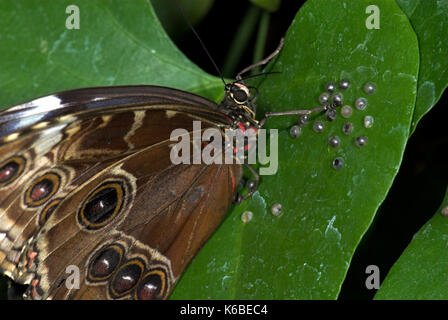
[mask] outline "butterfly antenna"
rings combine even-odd
[[[262,60],[258,62],[247,67],[238,73],[236,77],[237,81],[241,80],[242,78],[242,74],[243,74],[259,66],[267,64],[270,61],[280,52],[283,46],[284,42],[284,38],[281,38],[280,42],[278,46],[275,51],[270,54],[269,56]]]
[[[278,71],[273,71],[271,72],[263,72],[251,75],[250,75],[243,77],[239,80],[237,81],[242,81],[247,79],[256,77],[265,75],[274,74],[278,74],[282,73]]]
[[[200,37],[185,14],[182,8],[176,0],[173,0],[177,8],[192,31],[200,43],[200,44],[204,50],[208,57],[211,62],[218,73],[225,86],[227,84],[226,83],[220,69],[219,69],[208,50]]]

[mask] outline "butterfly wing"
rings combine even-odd
[[[174,165],[170,160],[170,153],[173,143],[168,139],[173,129],[184,128],[191,136],[194,120],[202,120],[202,128],[229,125],[229,120],[219,111],[214,103],[195,95],[168,88],[147,86],[80,89],[38,99],[6,110],[0,117],[1,146],[0,175],[0,267],[1,271],[20,283],[30,284],[29,298],[77,298],[88,299],[119,298],[166,298],[180,274],[219,223],[230,205],[235,185],[241,177],[241,165],[206,165]],[[79,269],[79,288],[67,285],[67,271]]]

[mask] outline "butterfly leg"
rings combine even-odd
[[[249,191],[247,194],[243,195],[239,192],[236,193],[233,202],[238,205],[239,204],[253,195],[258,188],[260,178],[259,175],[253,167],[249,164],[244,164],[246,168],[248,168],[251,172],[253,176],[253,180],[248,180],[246,184],[246,188],[247,187]]]
[[[279,116],[290,115],[308,115],[317,112],[325,111],[333,107],[329,105],[323,105],[312,109],[296,110],[285,111],[273,112],[269,112],[265,113],[264,117],[259,123],[259,127],[263,127],[265,123],[269,117]]]

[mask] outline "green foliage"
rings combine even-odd
[[[0,85],[1,95],[0,106],[4,107],[43,95],[74,88],[96,86],[106,86],[130,84],[150,84],[174,87],[197,93],[216,100],[222,93],[222,81],[206,74],[193,64],[175,47],[162,28],[149,2],[145,0],[125,1],[114,0],[100,1],[62,1],[52,2],[27,0],[15,1],[0,1],[0,28],[1,32],[0,45],[2,57],[0,61]],[[75,3],[79,8],[81,17],[79,30],[70,30],[66,28],[66,7]]]
[[[424,299],[433,300],[448,300],[448,292],[448,228],[447,217],[442,216],[441,211],[444,207],[448,206],[448,189],[441,206],[432,219],[430,219],[414,237],[411,243],[389,272],[380,289],[376,294],[375,299],[413,299],[420,300]]]
[[[278,10],[279,6],[280,6],[281,0],[250,0],[251,2],[260,7],[268,11],[272,11],[271,12]]]
[[[448,0],[397,0],[398,4],[408,17],[418,37],[420,52],[420,65],[416,106],[412,127],[413,132],[421,118],[437,103],[448,83],[448,44],[447,40],[448,34]]]
[[[365,82],[372,81],[377,84],[377,92],[368,98],[369,106],[363,111],[355,110],[351,120],[356,128],[351,136],[346,136],[340,131],[345,120],[340,116],[333,122],[326,122],[323,116],[316,117],[304,130],[296,141],[289,136],[289,128],[296,122],[296,117],[284,117],[268,121],[268,128],[279,128],[279,169],[276,175],[261,177],[261,186],[253,198],[233,210],[229,217],[204,247],[182,278],[172,298],[253,299],[333,299],[337,297],[356,246],[371,222],[378,207],[383,200],[399,167],[407,139],[414,108],[419,58],[417,39],[406,17],[393,1],[376,1],[382,9],[382,25],[380,30],[368,30],[365,26],[365,8],[371,1],[316,1],[307,2],[298,13],[287,33],[283,50],[276,61],[267,68],[273,71],[282,71],[281,75],[270,76],[260,85],[259,112],[315,107],[326,82],[346,78],[352,82],[350,89],[343,92],[345,101],[353,107],[356,97],[367,95],[361,90]],[[317,119],[325,121],[326,129],[320,135],[312,131],[312,123]],[[246,209],[254,212],[254,219],[246,225],[241,224],[240,215]],[[283,215],[279,218],[270,214],[270,208],[275,202],[283,205]],[[356,136],[368,135],[368,145],[360,149],[353,143]],[[328,138],[334,135],[341,136],[341,146],[335,150],[328,145]],[[339,172],[332,168],[332,160],[341,156],[346,164]],[[372,115],[376,121],[372,129],[363,128],[364,115]],[[336,15],[339,19],[326,19]]]
[[[214,3],[214,0],[197,0],[193,1],[189,0],[176,0],[176,2],[169,0],[150,0],[156,12],[158,17],[162,23],[164,29],[168,35],[179,36],[190,30],[189,25],[182,17],[182,15],[174,3],[177,3],[191,24],[194,25],[200,21],[208,12]]]

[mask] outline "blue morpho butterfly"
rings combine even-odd
[[[221,222],[232,201],[238,202],[250,196],[258,186],[258,174],[248,165],[255,178],[248,192],[243,196],[236,190],[243,173],[244,160],[230,164],[173,164],[169,154],[173,144],[169,137],[172,131],[179,128],[186,129],[189,135],[193,132],[193,121],[201,121],[203,130],[210,128],[220,129],[225,139],[225,129],[258,131],[269,117],[280,115],[306,115],[331,108],[326,105],[314,109],[267,113],[261,121],[256,120],[255,97],[245,84],[242,75],[253,68],[267,63],[281,50],[281,44],[276,51],[264,60],[243,70],[232,83],[225,83],[225,98],[218,104],[194,94],[170,88],[148,85],[140,86],[99,87],[70,90],[46,96],[11,107],[0,113],[0,270],[17,283],[29,285],[23,297],[30,299],[166,299],[185,268]],[[79,282],[67,278],[67,272],[79,270]]]

